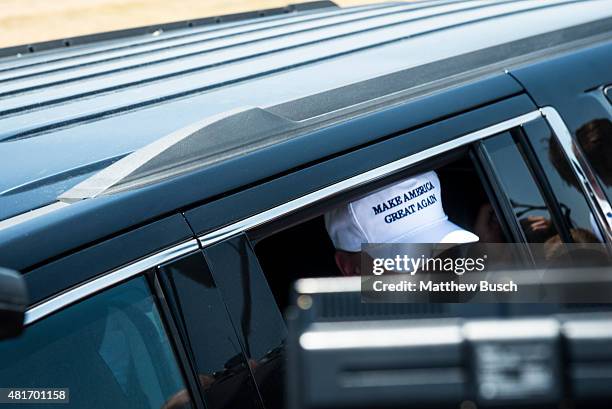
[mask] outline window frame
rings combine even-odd
[[[169,314],[169,309],[162,292],[156,276],[156,265],[159,260],[173,260],[184,252],[191,250],[196,240],[191,240],[134,263],[86,283],[82,284],[27,310],[24,324],[26,328],[37,324],[69,308],[78,308],[79,304],[99,295],[122,286],[137,279],[142,279],[153,304],[157,310],[163,331],[169,342],[169,349],[191,399],[190,401],[194,409],[206,409],[200,395],[195,387],[195,379],[188,364],[186,350],[180,339],[176,325]]]
[[[60,293],[50,297],[28,308],[25,315],[24,324],[27,327],[44,318],[108,288],[115,286],[136,276],[143,274],[148,270],[155,267],[160,264],[167,262],[199,249],[197,241],[193,239],[175,245],[96,277],[91,280],[79,284]]]
[[[527,247],[525,237],[517,219],[509,197],[504,188],[493,163],[482,142],[484,140],[479,140],[473,144],[474,153],[477,159],[477,163],[483,168],[485,174],[481,176],[481,180],[486,180],[491,186],[491,194],[494,198],[494,202],[497,203],[498,209],[496,209],[501,226],[507,225],[508,230],[508,235],[514,239],[516,243],[523,243],[519,250],[522,261],[532,265],[534,261],[530,251]],[[503,133],[489,136],[492,138]],[[511,130],[507,130],[503,132],[508,132]]]
[[[226,315],[224,320],[234,336],[236,342],[239,346],[240,352],[246,363],[248,358],[240,340],[240,336],[229,310],[227,301],[218,283],[214,280],[214,276],[202,249],[196,250],[158,265],[152,273],[151,278],[155,285],[155,289],[160,301],[163,306],[164,318],[170,322],[173,330],[174,341],[180,346],[185,370],[189,370],[190,394],[198,404],[197,408],[205,409],[209,407],[205,391],[199,381],[199,374],[197,361],[193,344],[194,338],[189,329],[189,325],[183,319],[180,312],[183,308],[178,301],[186,296],[176,292],[172,283],[173,279],[169,276],[168,268],[172,268],[176,263],[189,258],[194,259],[201,268],[207,270],[210,277],[215,283],[214,290],[217,294],[220,307],[225,309]],[[262,400],[251,370],[249,369],[248,374],[252,381],[255,394],[253,403],[257,407],[263,407]]]
[[[532,176],[535,187],[541,193],[555,226],[559,229],[558,224],[561,218],[560,212],[553,196],[549,196],[546,190],[548,182],[543,174],[538,173],[538,169],[534,167],[538,164],[534,156],[524,150],[530,147],[523,144],[525,131],[522,126],[514,126],[504,131],[491,134],[466,145],[454,148],[419,162],[373,181],[347,190],[304,207],[246,231],[248,238],[254,247],[259,242],[276,233],[300,224],[320,215],[324,211],[332,206],[352,200],[374,189],[388,185],[397,180],[401,180],[415,173],[430,170],[454,161],[459,158],[466,157],[471,161],[498,220],[505,236],[521,245],[517,255],[518,261],[527,268],[535,266],[535,260],[511,204],[510,198],[505,191],[493,162],[486,151],[483,141],[491,138],[495,138],[507,133],[512,137],[516,147],[520,152],[526,167]],[[534,121],[541,120],[537,117]]]
[[[541,198],[549,213],[552,222],[557,232],[561,237],[564,243],[573,243],[568,227],[563,220],[559,205],[533,151],[526,138],[526,131],[523,126],[513,128],[501,134],[492,136],[491,139],[507,134],[511,139],[527,170],[532,178],[528,183],[533,183],[540,194]],[[485,169],[490,182],[495,188],[496,199],[501,203],[501,208],[505,221],[509,224],[513,238],[519,243],[523,243],[522,250],[523,258],[528,257],[533,267],[536,266],[536,259],[517,218],[508,193],[503,187],[503,176],[485,145],[485,139],[475,143],[475,147],[480,160]]]
[[[556,138],[580,185],[582,192],[586,198],[597,224],[601,231],[609,250],[612,251],[612,217],[606,217],[606,215],[612,215],[612,207],[598,181],[578,143],[572,136],[563,119],[555,108],[550,106],[539,109],[543,117],[552,130],[552,133]]]
[[[565,243],[572,243],[573,241],[570,231],[570,227],[567,223],[562,214],[561,206],[557,200],[552,187],[544,172],[543,168],[536,155],[533,148],[529,142],[526,129],[522,128],[519,130],[511,131],[511,134],[521,153],[524,157],[529,170],[535,183],[536,183],[544,201],[550,212],[551,218],[557,232]]]
[[[174,316],[168,303],[163,285],[160,281],[158,266],[150,270],[147,276],[149,284],[158,306],[160,316],[177,359],[177,364],[182,372],[184,380],[190,396],[192,398],[191,402],[195,409],[207,409],[204,401],[204,397],[198,382],[198,376],[194,362],[192,362],[187,351],[187,347],[176,322]],[[186,253],[188,255],[194,253]]]
[[[288,336],[286,323],[255,252],[252,242],[247,234],[243,233],[202,249],[202,254],[208,269],[226,306],[227,312],[244,355],[250,361],[262,362],[261,368],[268,366],[271,381],[276,377],[277,382],[271,382],[268,377],[259,375],[255,369],[251,368],[251,375],[259,396],[259,401],[263,408],[284,408],[284,398],[282,386],[285,368],[284,361],[287,356],[280,356],[272,352],[283,350]],[[244,318],[250,317],[248,329],[244,327]],[[267,385],[278,385],[271,394]],[[235,251],[236,256],[227,255],[228,251]],[[279,387],[282,394],[276,396]]]
[[[462,147],[468,146],[477,141],[519,126],[524,123],[532,121],[541,117],[540,111],[535,110],[458,137],[426,149],[374,168],[362,173],[330,185],[246,218],[212,231],[198,236],[198,241],[203,248],[225,240],[235,235],[252,230],[263,225],[339,194],[344,193],[360,186],[367,185],[411,168],[425,161]]]
[[[187,357],[185,346],[180,338],[176,324],[172,319],[168,306],[159,282],[155,273],[158,265],[171,261],[191,253],[199,251],[197,240],[192,239],[143,258],[73,287],[59,294],[42,301],[29,308],[26,312],[24,322],[26,328],[68,308],[77,306],[81,302],[94,296],[138,277],[143,277],[148,285],[152,299],[156,306],[177,365],[183,377],[183,380],[191,398],[191,403],[195,409],[206,409],[202,397],[196,384],[196,378]]]
[[[456,149],[471,145],[486,138],[520,127],[524,124],[543,118],[551,128],[568,158],[576,175],[580,181],[583,192],[600,227],[606,227],[607,223],[603,216],[607,208],[612,209],[605,196],[594,195],[594,176],[583,160],[579,160],[573,150],[572,140],[568,141],[569,131],[557,111],[552,107],[545,107],[512,118],[461,136],[437,145],[374,168],[325,187],[211,231],[198,235],[198,241],[203,248],[225,240],[238,234],[245,233],[252,235],[253,231],[264,225],[307,208],[315,204],[364,185],[374,183],[379,180],[417,166],[426,160],[430,160]],[[610,227],[602,229],[608,246],[612,251],[612,221]],[[533,168],[534,164],[526,158],[527,167]],[[551,207],[550,212],[554,213],[555,209]],[[536,177],[536,183],[540,182]]]

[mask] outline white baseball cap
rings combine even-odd
[[[336,249],[352,252],[360,252],[362,243],[447,243],[458,244],[476,242],[479,237],[449,221],[444,211],[441,199],[440,181],[435,171],[430,171],[412,177],[377,191],[367,196],[350,203],[338,207],[325,214],[325,226]]]

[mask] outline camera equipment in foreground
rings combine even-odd
[[[612,407],[612,304],[409,304],[361,303],[361,278],[300,279],[294,286],[294,305],[288,312],[289,329],[288,352],[288,396],[290,409],[359,408],[417,408],[538,407]],[[569,280],[555,286],[573,286]]]

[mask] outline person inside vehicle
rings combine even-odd
[[[591,232],[585,229],[579,228],[571,228],[570,233],[574,244],[569,246],[565,244],[558,234],[545,241],[543,249],[547,268],[558,269],[572,267],[609,267],[612,261],[609,254],[604,247],[590,245],[598,242],[597,237]]]
[[[612,122],[607,119],[600,118],[589,122],[580,127],[576,132],[576,137],[589,162],[606,187],[612,187]]]
[[[443,208],[440,181],[435,171],[429,171],[409,178],[377,191],[362,198],[335,208],[325,214],[325,226],[335,248],[335,262],[343,276],[361,275],[361,243],[411,243],[415,244],[430,243],[440,243],[457,244],[470,243],[480,241],[478,236],[458,226],[449,220]]]
[[[612,185],[612,123],[607,119],[596,119],[585,124],[576,131],[576,138],[587,159],[604,186],[603,187],[609,189]],[[549,157],[553,165],[562,179],[570,186],[576,190],[581,191],[578,181],[558,142],[552,135],[549,139]],[[595,242],[604,242],[603,237],[592,214],[590,216],[590,224],[591,230],[594,235]]]

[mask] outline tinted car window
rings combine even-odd
[[[572,170],[570,164],[565,157],[558,142],[548,126],[542,121],[525,125],[526,134],[547,179],[564,215],[565,220],[570,228],[573,239],[578,242],[594,242],[601,241],[601,234],[577,179]]]
[[[483,144],[492,163],[497,177],[509,199],[515,216],[519,223],[527,242],[532,243],[544,242],[557,234],[556,229],[552,222],[551,215],[544,199],[529,169],[526,164],[522,154],[510,133],[504,133],[498,136],[485,140]]]
[[[283,407],[283,377],[284,364],[283,343],[286,337],[286,327],[257,259],[249,242],[244,234],[209,247],[204,250],[207,262],[226,302],[232,319],[235,324],[250,364],[265,406],[270,409]]]
[[[576,130],[576,138],[585,156],[598,178],[602,187],[603,187],[609,200],[612,198],[612,122],[607,118],[597,118],[584,124]]]
[[[206,265],[202,253],[196,253],[161,267],[162,277],[171,288],[170,294],[171,306],[178,317],[193,356],[195,367],[208,409],[229,408],[261,408],[260,401],[250,368],[232,324],[222,297]]]
[[[4,386],[31,387],[69,388],[69,405],[61,404],[56,407],[129,409],[133,408],[161,408],[170,397],[184,388],[184,382],[145,279],[141,277],[106,291],[59,312],[27,328],[23,336],[13,340],[0,342],[0,384]]]

